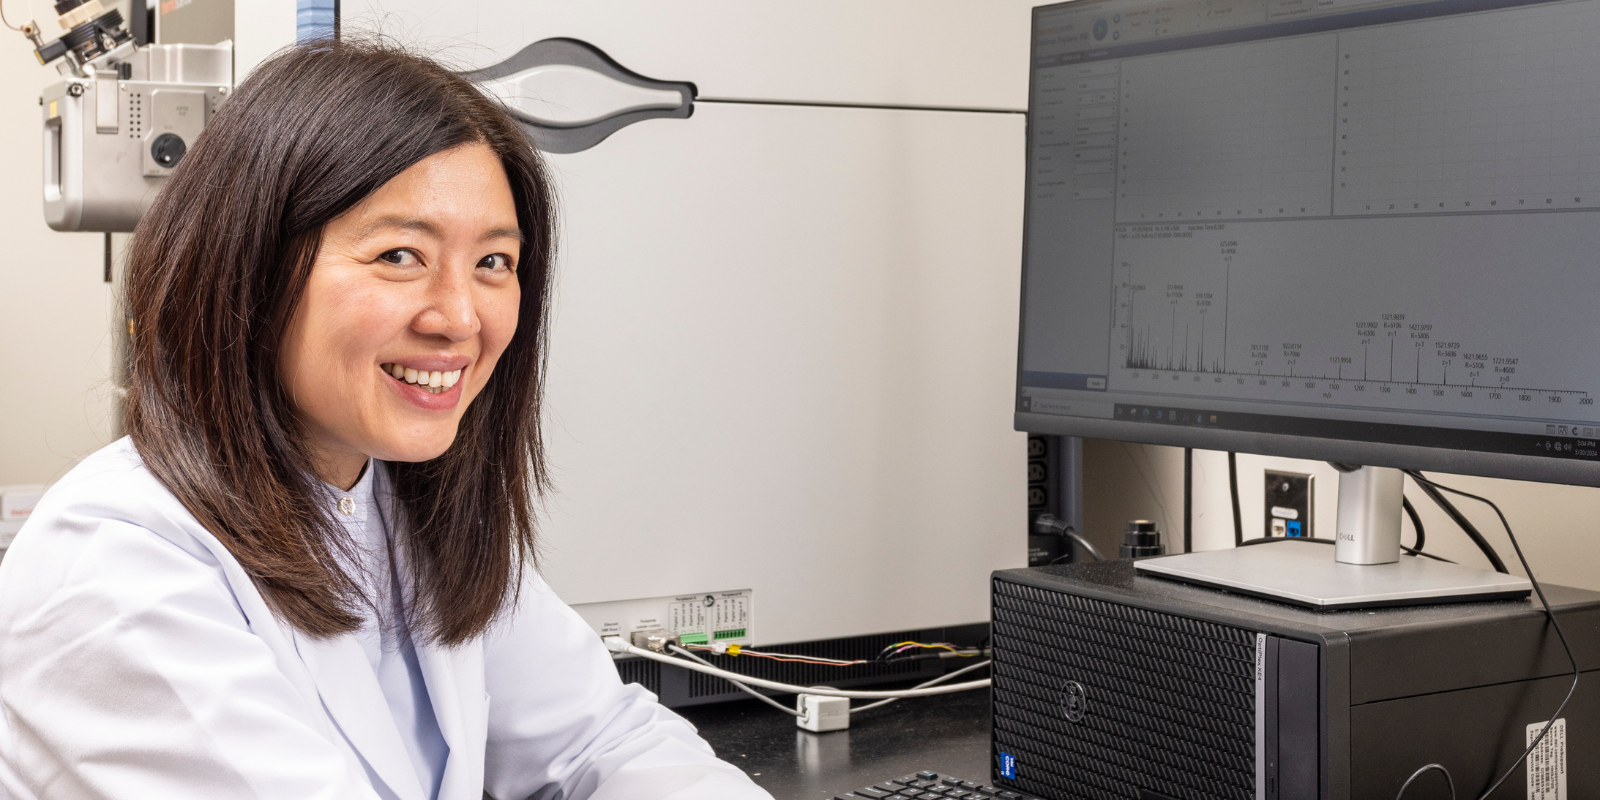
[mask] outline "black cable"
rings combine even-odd
[[[1286,541],[1304,542],[1327,545],[1335,545],[1336,541],[1331,539],[1304,537],[1260,537],[1242,542],[1239,546],[1251,546]],[[1456,563],[1447,559],[1428,553],[1401,546],[1411,556],[1423,557],[1447,563]]]
[[[1424,557],[1446,563],[1457,563],[1451,560],[1429,553],[1423,552],[1425,537],[1425,532],[1420,516],[1408,498],[1403,497],[1403,509],[1410,519],[1416,533],[1416,542],[1414,547],[1408,547],[1402,544],[1400,549],[1413,556]]]
[[[1401,549],[1409,555],[1417,557],[1422,557],[1441,562],[1454,564],[1457,563],[1449,559],[1438,556],[1434,554],[1421,551],[1401,545]]]
[[[1047,565],[1054,565],[1065,559],[1071,559],[1073,555],[1071,548],[1073,541],[1083,548],[1097,561],[1105,561],[1105,558],[1094,545],[1069,526],[1060,530],[1060,534],[1071,539],[1068,543],[1068,552],[1051,560]]]
[[[1234,530],[1235,546],[1241,546],[1244,541],[1239,494],[1236,453],[1231,451],[1227,455],[1229,471],[1229,481]]]
[[[1335,540],[1329,539],[1306,537],[1278,537],[1264,536],[1248,540],[1242,542],[1239,546],[1252,546],[1277,542],[1285,542],[1290,541],[1329,545],[1337,544]]]
[[[1193,448],[1184,447],[1184,487],[1183,552],[1187,553],[1192,552],[1192,511],[1193,489]]]
[[[1430,771],[1436,770],[1443,773],[1449,789],[1451,800],[1455,800],[1456,794],[1452,777],[1446,768],[1436,763],[1431,763],[1419,769],[1410,776],[1402,786],[1396,800],[1401,800],[1409,787],[1418,777]]]
[[[1420,472],[1406,469],[1405,473],[1418,483],[1420,487],[1468,536],[1478,547],[1488,560],[1495,571],[1504,574],[1510,574],[1505,564],[1485,538],[1478,530],[1439,490],[1443,488],[1423,477]]]
[[[1567,694],[1538,735],[1525,749],[1515,762],[1480,796],[1480,800],[1486,798],[1498,789],[1544,739],[1556,720],[1560,717],[1574,693],[1579,680],[1580,669],[1569,643],[1560,625],[1505,516],[1496,504],[1485,498],[1435,483],[1414,471],[1406,472],[1425,489],[1448,492],[1487,504],[1497,515],[1532,586],[1572,665],[1573,678]],[[1450,780],[1448,770],[1436,764],[1430,764],[1413,773],[1412,778],[1430,769],[1439,769]],[[1409,783],[1401,788],[1402,796]]]
[[[1410,519],[1412,523],[1415,533],[1415,543],[1411,549],[1419,552],[1424,549],[1425,537],[1425,532],[1423,524],[1418,513],[1408,498],[1402,497],[1403,509]]]

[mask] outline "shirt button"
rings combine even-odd
[[[355,508],[354,499],[348,496],[344,496],[339,499],[338,506],[340,513],[347,515],[353,515]]]

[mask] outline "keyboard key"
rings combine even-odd
[[[867,787],[855,790],[855,794],[861,797],[872,798],[879,800],[892,796],[893,792],[887,791],[873,787]]]
[[[942,795],[931,793],[925,793],[917,796],[917,800],[942,800]]]
[[[924,771],[917,773],[917,777],[923,780],[931,780],[929,781],[937,780],[940,776],[936,773],[929,771]]]
[[[954,800],[959,800],[962,798],[972,797],[974,793],[965,789],[954,789],[947,792],[945,796]]]
[[[997,797],[1001,800],[1021,800],[1022,796],[1018,793],[1007,791],[1001,791],[997,793]]]
[[[897,782],[889,781],[888,781],[875,785],[875,788],[892,793],[897,792],[907,787],[904,785]]]
[[[899,791],[898,794],[903,797],[913,798],[923,793],[921,789],[913,788],[908,787]]]

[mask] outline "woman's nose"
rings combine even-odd
[[[465,270],[450,267],[436,272],[430,277],[427,292],[427,306],[415,319],[413,327],[417,332],[426,335],[444,336],[452,341],[463,341],[476,335],[481,326],[476,307],[469,267]]]

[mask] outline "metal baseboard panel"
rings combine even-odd
[[[706,659],[718,667],[749,676],[799,685],[827,685],[841,688],[930,679],[944,673],[953,660],[940,658],[912,659],[847,667],[834,667],[776,661],[762,658],[704,655]],[[665,706],[675,708],[742,699],[749,697],[726,680],[637,658],[626,658],[615,661],[623,682],[637,683],[658,696]],[[818,656],[835,659],[872,659],[888,645],[902,641],[945,641],[974,647],[989,637],[987,623],[945,628],[906,631],[760,647],[763,652]]]

